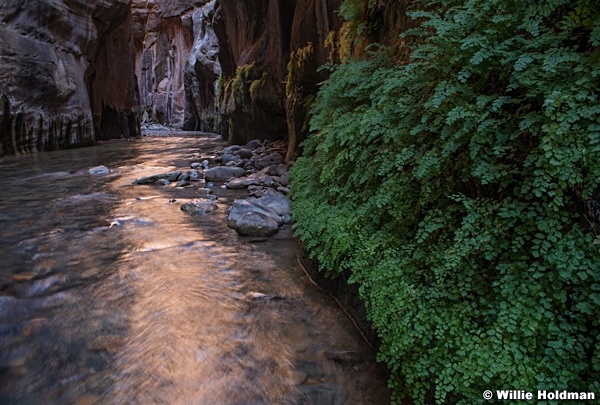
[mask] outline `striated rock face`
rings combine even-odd
[[[341,23],[336,13],[342,0],[336,0],[133,0],[133,23],[136,48],[136,72],[139,82],[141,104],[146,120],[188,129],[219,132],[232,144],[244,144],[253,139],[277,139],[290,137],[288,161],[295,159],[298,149],[297,145],[304,139],[306,131],[305,121],[309,105],[318,89],[317,84],[326,78],[326,73],[317,73],[317,68],[329,60],[332,50],[324,45],[332,31],[339,30]]]
[[[144,119],[190,130],[214,130],[215,114],[214,98],[216,82],[220,74],[220,68],[218,60],[218,44],[212,28],[212,23],[218,11],[217,0],[181,0],[177,1],[157,0],[153,1],[141,0],[134,0],[132,11],[136,49],[136,72],[139,82],[141,106],[144,112]]]
[[[242,144],[253,138],[283,138],[290,134],[288,160],[295,158],[298,142],[302,140],[303,127],[310,98],[316,94],[317,84],[327,77],[316,72],[317,68],[328,60],[329,51],[325,48],[325,41],[331,30],[339,29],[340,23],[336,13],[342,0],[264,0],[260,1],[240,0],[221,0],[221,16],[214,28],[220,43],[220,58],[224,83],[219,96],[219,106],[223,124],[220,129],[230,142]],[[289,67],[295,69],[291,74]]]
[[[96,140],[140,135],[137,115],[137,93],[133,67],[134,62],[129,0],[100,0],[92,2],[80,0],[41,0],[33,2],[18,0],[4,0],[0,6],[0,154],[28,153],[91,144]]]

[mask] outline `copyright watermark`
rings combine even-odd
[[[564,390],[560,391],[556,390],[539,390],[536,392],[532,392],[521,390],[496,390],[495,392],[490,390],[485,390],[482,395],[485,400],[490,400],[494,399],[501,400],[581,400],[583,401],[596,399],[594,392],[572,392]]]

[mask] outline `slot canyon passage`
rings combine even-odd
[[[0,404],[347,404],[477,404],[538,392],[538,404],[575,398],[592,403],[600,394],[600,2],[592,0],[514,1],[480,0],[0,0]]]
[[[236,198],[248,197],[248,191],[224,189],[219,181],[212,188],[217,210],[203,215],[192,215],[179,209],[184,202],[198,198],[197,187],[131,185],[137,178],[158,173],[190,169],[190,163],[207,159],[213,167],[216,151],[232,143],[287,137],[286,110],[271,99],[283,96],[284,60],[291,51],[287,42],[314,37],[315,44],[324,42],[325,28],[334,23],[336,2],[134,1],[43,1],[35,2],[4,1],[0,8],[0,157],[0,321],[0,403],[21,404],[151,404],[388,404],[387,371],[375,362],[375,353],[337,303],[308,279],[297,259],[298,244],[287,224],[268,240],[241,236],[226,226],[227,211]],[[290,139],[290,150],[281,154],[294,156],[298,142]],[[89,168],[105,165],[109,171],[91,174]],[[260,81],[259,90],[249,93],[249,84]],[[181,128],[221,133],[176,131]],[[240,66],[247,67],[240,81]]]

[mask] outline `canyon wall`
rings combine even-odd
[[[299,0],[291,1],[279,0],[243,1],[221,0],[221,15],[214,28],[219,41],[222,76],[218,97],[219,112],[222,124],[220,128],[221,133],[232,143],[242,143],[254,138],[280,138],[289,136],[290,141],[288,161],[295,158],[299,143],[306,133],[305,120],[307,109],[318,88],[317,83],[325,79],[327,74],[317,72],[317,68],[328,61],[329,50],[324,46],[330,31],[339,29],[341,22],[336,12],[342,0]]]
[[[129,0],[102,0],[91,2],[80,0],[42,0],[34,2],[25,2],[21,0],[4,0],[0,7],[0,154],[15,154],[58,149],[92,144],[95,140],[135,136],[139,135],[137,88],[134,72],[134,61]]]
[[[342,0],[104,0],[92,3],[81,0],[42,0],[33,4],[15,0],[6,0],[0,7],[0,154],[25,153],[91,144],[95,141],[139,135],[139,121],[156,122],[177,128],[218,132],[232,143],[243,143],[255,138],[290,138],[287,161],[294,160],[307,133],[307,112],[318,90],[318,84],[327,78],[327,71],[317,71],[323,63],[339,61],[339,45],[342,22],[337,13]]]
[[[327,77],[325,72],[317,73],[317,68],[329,60],[331,50],[325,47],[326,40],[332,30],[340,29],[341,23],[336,13],[341,0],[212,0],[148,1],[134,0],[132,9],[136,56],[136,74],[139,80],[141,106],[145,120],[185,129],[219,132],[232,143],[243,143],[256,138],[290,138],[289,161],[295,158],[298,144],[306,132],[305,119],[308,107],[318,89],[317,84]]]
[[[147,1],[134,0],[132,11],[136,59],[136,75],[139,81],[141,107],[144,121],[156,122],[173,127],[194,130],[214,131],[216,116],[214,101],[216,82],[221,73],[218,58],[218,44],[212,28],[213,20],[217,17],[218,7],[216,0],[191,0],[169,1],[165,0]]]

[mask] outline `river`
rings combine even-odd
[[[329,296],[311,283],[296,260],[297,245],[288,226],[266,242],[242,237],[225,226],[228,205],[248,193],[213,187],[219,208],[210,214],[192,216],[180,210],[181,204],[196,196],[194,187],[182,188],[132,185],[133,180],[146,175],[189,167],[190,162],[212,157],[224,144],[217,135],[197,133],[173,133],[92,147],[0,159],[0,404],[386,404],[390,402],[385,373],[374,360],[375,354],[345,314]],[[90,175],[87,169],[100,165],[108,166],[110,174]]]

